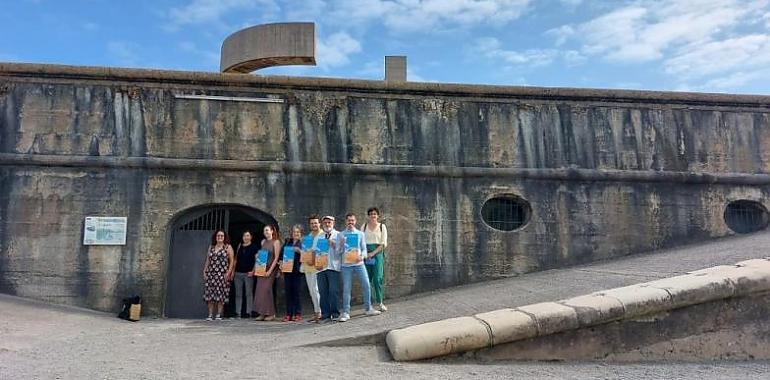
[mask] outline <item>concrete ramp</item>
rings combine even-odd
[[[743,261],[733,265],[724,265],[690,272],[684,275],[591,293],[555,302],[546,302],[426,323],[390,331],[386,337],[387,346],[396,361],[420,360],[444,356],[461,356],[484,360],[667,360],[738,359],[770,358],[770,302],[770,258]]]

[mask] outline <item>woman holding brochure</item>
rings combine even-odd
[[[277,230],[274,226],[269,225],[264,228],[263,233],[265,238],[260,246],[263,248],[258,251],[254,270],[254,274],[257,278],[257,284],[255,294],[255,311],[261,315],[256,320],[273,321],[276,315],[273,293],[273,285],[277,272],[276,268],[281,247]]]
[[[279,260],[281,272],[283,273],[286,302],[286,313],[282,322],[297,321],[301,321],[302,317],[300,297],[300,290],[302,275],[300,271],[301,243],[303,231],[301,225],[294,225],[291,230],[291,237],[286,240]]]

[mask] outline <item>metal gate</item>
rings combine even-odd
[[[203,268],[208,248],[211,243],[211,237],[216,230],[230,231],[232,214],[246,215],[253,220],[253,224],[275,223],[273,218],[259,211],[238,206],[218,206],[190,212],[189,216],[182,217],[173,227],[171,239],[165,302],[165,316],[176,318],[204,318],[207,314],[207,307],[203,299]],[[240,237],[231,237],[233,246],[236,247]]]

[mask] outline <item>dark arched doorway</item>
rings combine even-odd
[[[278,225],[271,215],[253,208],[237,205],[214,205],[193,208],[182,213],[171,226],[171,235],[164,315],[173,318],[203,318],[207,312],[206,306],[202,299],[203,291],[202,270],[207,249],[214,231],[222,229],[229,233],[234,250],[238,245],[244,230],[251,230],[256,237],[261,236],[261,232],[266,224]],[[232,301],[227,309],[233,309]]]

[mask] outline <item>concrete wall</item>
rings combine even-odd
[[[258,208],[273,215],[283,226],[303,222],[309,212],[342,215],[350,210],[362,215],[372,204],[381,208],[391,236],[386,265],[386,295],[394,296],[596,260],[731,234],[723,220],[724,206],[733,199],[752,199],[770,206],[770,97],[589,90],[521,88],[249,76],[12,64],[0,64],[0,292],[111,311],[127,293],[142,293],[148,313],[161,313],[165,288],[169,223],[184,210],[201,204],[236,203]],[[517,194],[531,203],[532,220],[518,232],[498,232],[482,222],[480,212],[483,201],[497,194]],[[88,215],[128,216],[130,241],[123,247],[82,246],[83,218]],[[175,98],[180,94],[278,98],[284,103],[262,103]]]

